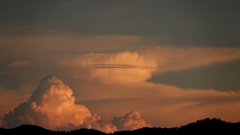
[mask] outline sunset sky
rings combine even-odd
[[[189,0],[67,0],[43,0],[39,1],[25,0],[1,0],[0,5],[0,119],[0,127],[13,127],[23,124],[34,124],[51,129],[70,129],[82,127],[93,128],[106,132],[112,132],[118,130],[128,130],[140,128],[145,126],[154,127],[171,127],[180,126],[200,119],[216,117],[226,121],[236,122],[240,120],[240,19],[240,0],[201,0],[197,1]]]

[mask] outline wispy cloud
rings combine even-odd
[[[10,68],[17,67],[21,67],[25,66],[30,65],[30,62],[25,60],[18,60],[20,61],[15,61],[7,65],[7,67],[12,67]]]
[[[137,68],[142,69],[158,69],[158,67],[154,67],[142,66],[129,65],[117,64],[87,64],[85,65],[78,65],[80,66],[76,68],[81,69],[103,69],[107,68],[106,69],[110,68],[114,68],[127,69]]]

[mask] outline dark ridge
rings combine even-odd
[[[7,133],[12,134],[17,133],[26,134],[34,134],[38,133],[43,134],[48,134],[53,132],[53,131],[46,129],[43,128],[39,126],[35,125],[23,125],[10,129],[5,129],[6,131],[5,133],[9,132]],[[3,134],[1,133],[0,133],[1,135]]]
[[[86,135],[84,134],[89,135],[105,135],[107,134],[100,131],[94,129],[90,129],[82,128],[84,129],[75,130],[68,132],[68,134],[72,134],[76,135],[74,134],[79,135]]]
[[[210,118],[206,118],[206,119],[199,120],[195,122],[179,127],[165,128],[156,127],[152,127],[150,128],[146,127],[139,129],[130,131],[130,130],[121,131],[117,131],[113,133],[108,134],[110,135],[139,135],[146,134],[157,135],[162,134],[160,135],[185,134],[202,134],[233,134],[240,134],[240,122],[235,123],[227,122],[215,118],[211,119]],[[35,125],[21,125],[21,126],[10,129],[2,128],[0,128],[0,135],[19,134],[46,134],[63,135],[61,134],[78,135],[107,135],[107,134],[97,130],[93,129],[87,129],[85,128],[76,130],[68,131],[54,131],[46,129],[43,128]]]

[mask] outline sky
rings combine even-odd
[[[203,0],[199,1],[183,0],[134,0],[130,1],[124,0],[107,0],[103,1],[95,0],[44,0],[40,1],[22,0],[1,0],[0,5],[0,111],[0,127],[11,128],[23,124],[35,124],[50,129],[70,130],[83,127],[96,129],[105,132],[113,132],[119,130],[131,130],[143,127],[172,127],[184,125],[197,120],[207,118],[218,118],[230,122],[240,122],[240,82],[240,17],[239,0]]]

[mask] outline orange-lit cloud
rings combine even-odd
[[[128,113],[121,117],[115,117],[112,119],[112,123],[117,126],[119,130],[133,130],[138,129],[144,127],[151,127],[151,125],[149,124],[143,119],[138,111],[132,111]]]
[[[166,47],[156,47],[145,49],[147,50],[140,51],[140,55],[146,56],[154,58],[157,63],[158,68],[157,73],[160,73],[172,71],[177,71],[184,70],[192,68],[200,67],[231,61],[240,59],[240,49],[238,48],[225,48],[221,47],[217,48],[211,47],[200,47],[184,48],[172,47],[168,47],[164,46]]]
[[[134,36],[101,36],[77,38],[75,37],[61,37],[47,38],[27,37],[13,39],[17,42],[28,45],[23,47],[11,45],[17,48],[16,49],[13,56],[6,51],[4,51],[1,59],[9,55],[12,62],[9,65],[15,65],[15,68],[10,68],[7,64],[6,66],[9,72],[14,75],[27,82],[30,82],[49,74],[57,74],[73,88],[75,100],[80,104],[73,104],[73,96],[69,97],[58,104],[53,103],[52,99],[60,96],[57,94],[51,98],[47,98],[39,101],[41,105],[37,103],[36,98],[31,102],[27,102],[28,111],[33,112],[27,115],[24,111],[24,117],[15,118],[30,123],[41,123],[46,118],[47,124],[55,128],[84,127],[94,128],[108,132],[116,130],[123,127],[119,127],[110,123],[112,116],[119,116],[131,110],[138,110],[144,118],[154,126],[177,126],[203,118],[208,117],[218,117],[226,120],[239,121],[240,117],[237,115],[240,96],[239,92],[220,92],[216,90],[207,89],[203,90],[193,89],[183,89],[173,86],[161,84],[156,84],[149,82],[145,82],[155,74],[160,74],[166,72],[184,70],[237,60],[240,58],[240,50],[237,48],[210,48],[204,47],[200,48],[194,47],[190,48],[168,47],[155,47],[149,46],[142,50],[133,50],[137,45],[143,46],[141,38]],[[53,124],[49,119],[55,117],[55,112],[60,115],[66,115],[75,116],[68,112],[62,113],[57,109],[50,110],[47,106],[48,103],[56,108],[64,108],[68,110],[67,106],[63,107],[62,103],[76,109],[75,114],[79,110],[83,110],[83,117],[76,121],[72,120],[71,124],[65,121],[70,118],[63,118]],[[5,93],[3,97],[5,96],[1,106],[5,111],[10,110],[17,104],[24,101],[18,101],[14,98],[10,98],[15,102],[7,102],[9,95]],[[20,68],[16,63],[22,61],[31,59],[31,65]],[[46,114],[46,116],[38,120],[31,116],[42,116]],[[5,39],[0,41],[8,44],[11,39]],[[89,110],[96,112],[100,115],[92,114]],[[89,108],[81,106],[82,102]],[[107,122],[103,122],[102,119],[107,119]],[[23,53],[25,55],[15,53],[17,52]],[[47,97],[51,90],[47,91]],[[22,59],[17,56],[21,55]],[[6,108],[3,106],[11,106]],[[25,50],[22,52],[18,50]]]
[[[75,128],[79,127],[83,125],[88,128],[94,128],[103,131],[108,132],[112,132],[117,129],[114,125],[102,124],[101,117],[96,114],[93,115],[84,105],[75,104],[75,97],[71,95],[73,94],[72,90],[59,79],[54,76],[49,76],[42,79],[39,84],[36,90],[32,94],[28,101],[29,102],[22,103],[18,106],[11,112],[5,115],[3,119],[3,126],[10,128],[18,126],[22,124],[34,124],[50,129],[61,129],[61,127],[65,128],[69,125],[74,125]]]
[[[30,62],[25,60],[20,60],[22,61],[15,61],[7,65],[9,67],[17,67],[26,66],[30,64]]]
[[[155,47],[144,50],[138,51],[133,52],[127,51],[115,53],[107,53],[103,54],[95,53],[91,53],[80,55],[69,55],[59,58],[59,57],[53,61],[61,67],[78,69],[89,69],[90,73],[90,78],[98,78],[105,82],[111,83],[115,82],[130,81],[144,81],[151,77],[153,73],[154,74],[158,74],[166,72],[184,70],[193,68],[206,66],[240,59],[240,49],[234,48],[187,48],[165,47]],[[135,78],[132,80],[130,79]]]
[[[131,94],[133,98],[125,99],[124,98],[99,100],[93,101],[89,101],[84,102],[87,106],[102,115],[104,114],[111,115],[120,115],[125,111],[131,109],[139,110],[146,121],[150,122],[152,126],[170,127],[179,126],[195,121],[199,119],[203,119],[209,117],[215,117],[223,119],[223,120],[235,122],[240,121],[240,117],[238,115],[239,111],[240,97],[240,92],[221,92],[214,90],[186,90],[178,88],[165,85],[147,84],[142,84],[134,89],[129,88],[123,91],[128,94],[133,93],[141,92],[141,98],[136,98],[134,94]],[[120,91],[114,91],[120,94]],[[111,89],[107,90],[110,91]]]
[[[95,113],[93,114],[83,105],[79,104],[75,104],[75,98],[76,97],[72,96],[73,92],[70,88],[59,79],[54,76],[47,76],[41,80],[38,86],[35,90],[30,97],[27,102],[22,103],[13,110],[6,114],[1,122],[3,123],[3,127],[12,128],[18,126],[22,124],[32,124],[41,126],[48,129],[57,130],[70,130],[85,127],[83,128],[96,129],[108,133],[113,132],[117,130],[126,128],[130,130],[146,126],[149,126],[137,111],[128,113],[123,117],[126,124],[122,125],[118,123],[117,116],[113,121],[114,123],[107,124],[107,123],[103,121],[99,115]]]
[[[124,83],[142,82],[151,77],[151,71],[155,71],[157,67],[156,62],[153,58],[144,57],[140,55],[136,52],[131,52],[127,51],[125,52],[118,53],[112,54],[88,54],[80,56],[74,57],[66,57],[63,59],[58,60],[57,64],[58,64],[65,67],[84,68],[89,68],[89,78],[95,78],[99,79],[105,83],[119,83],[126,82]]]
[[[4,88],[0,88],[0,97],[1,101],[0,104],[1,111],[0,113],[0,117],[3,117],[4,115],[4,114],[8,113],[9,110],[11,110],[20,103],[25,101],[29,98],[30,94],[29,88],[30,87],[22,85],[24,86],[19,86],[21,87],[17,90],[8,89]],[[0,125],[1,127],[1,123]]]

